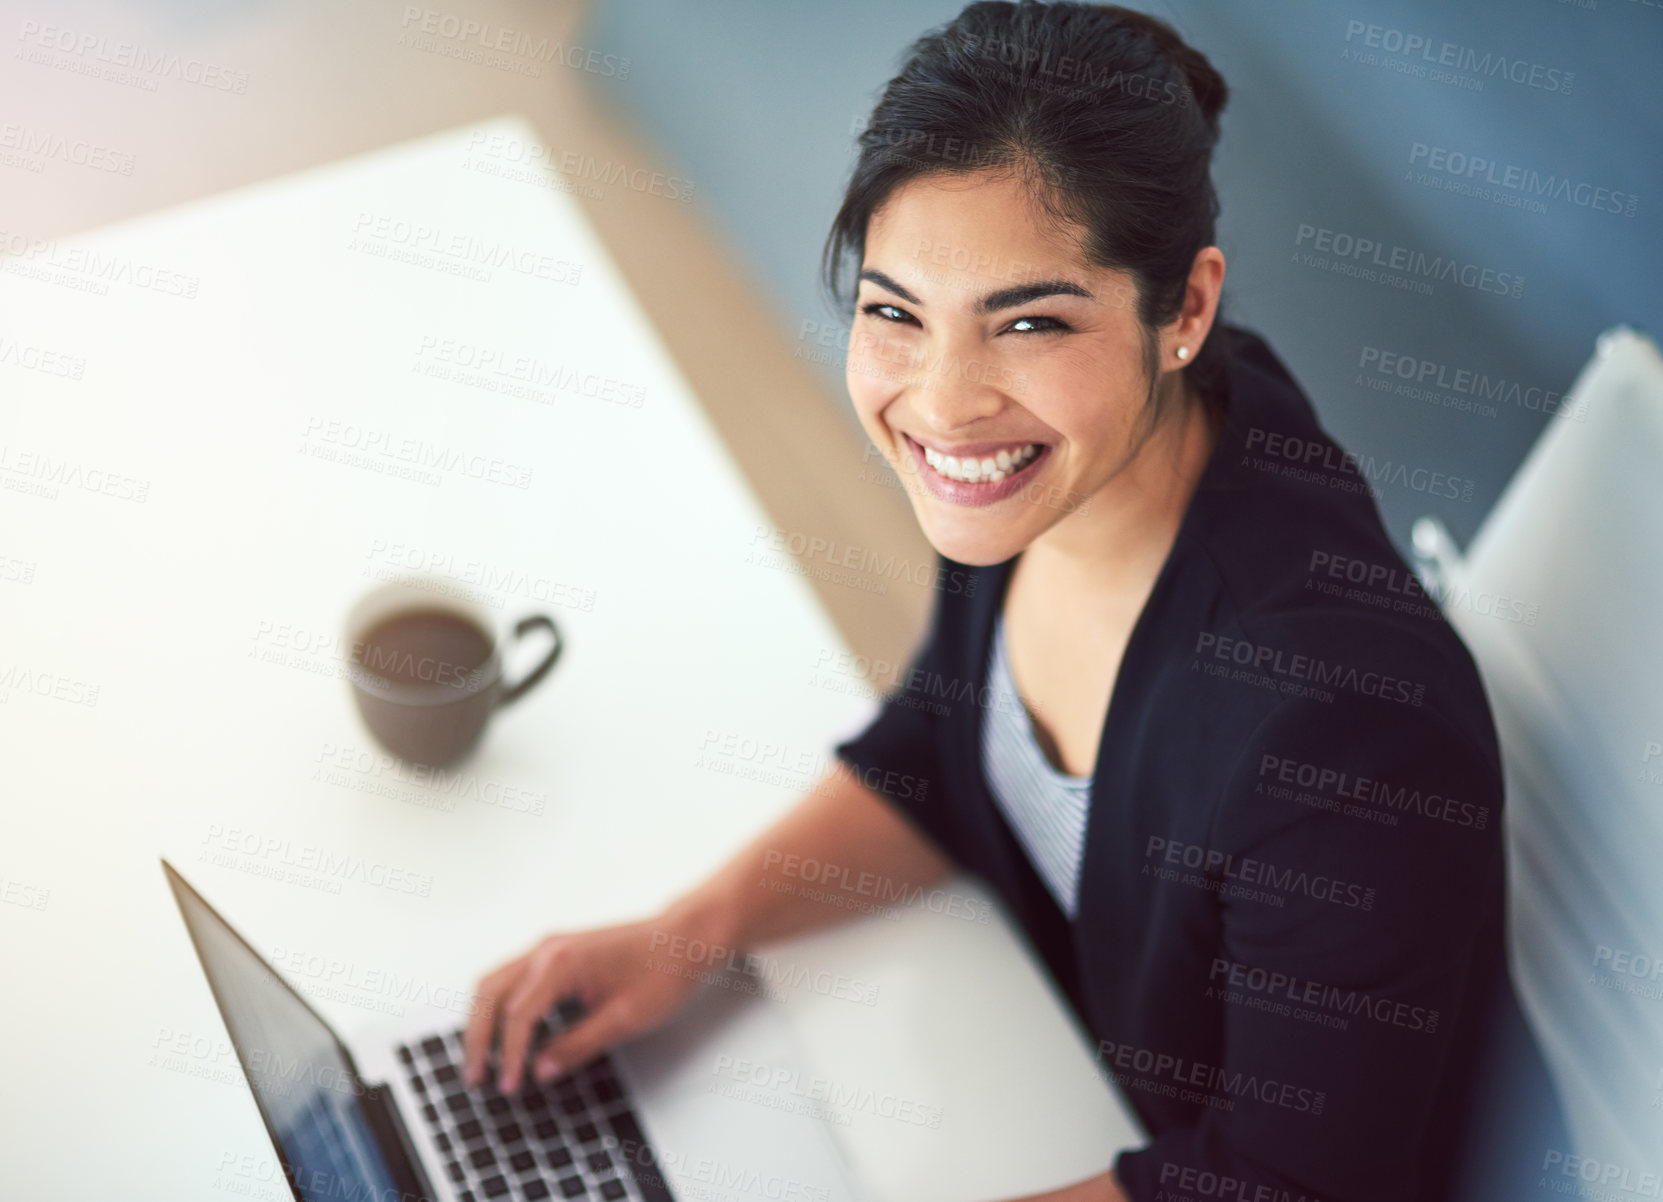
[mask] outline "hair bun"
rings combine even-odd
[[[1216,127],[1219,115],[1228,100],[1228,89],[1222,77],[1213,67],[1207,58],[1198,51],[1184,43],[1179,43],[1177,47],[1168,50],[1169,55],[1184,72],[1197,104],[1210,126]]]
[[[1088,7],[1148,36],[1157,50],[1182,71],[1197,105],[1209,127],[1216,131],[1218,118],[1228,99],[1228,89],[1222,77],[1203,54],[1183,40],[1169,24],[1146,13],[1113,4],[1095,4]]]

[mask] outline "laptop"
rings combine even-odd
[[[520,1092],[506,1096],[495,1089],[495,1064],[478,1090],[461,1084],[462,1029],[405,1021],[348,1044],[164,859],[163,868],[296,1202],[541,1202],[865,1202],[801,1072],[787,1030],[737,974],[699,990],[678,1017],[655,1032],[618,1046],[576,1073],[542,1086],[526,1071]],[[582,1016],[577,999],[562,999],[541,1022],[537,1041]]]

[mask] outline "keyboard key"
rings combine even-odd
[[[472,1116],[472,1104],[466,1093],[458,1092],[445,1098],[446,1107],[454,1114]]]
[[[471,1190],[464,1189],[459,1192],[459,1202],[476,1202],[475,1197]]]
[[[397,1054],[400,1061],[406,1065],[413,1065],[414,1058],[409,1048],[404,1045],[399,1045],[397,1049]]]
[[[498,1116],[508,1113],[511,1108],[511,1104],[508,1099],[500,1095],[494,1095],[489,1098],[486,1105],[488,1112],[493,1115]]]
[[[524,1138],[524,1134],[518,1123],[510,1121],[501,1125],[497,1129],[497,1136],[506,1146],[519,1142]]]
[[[471,1118],[461,1123],[458,1128],[458,1134],[464,1141],[473,1142],[484,1137],[484,1129],[481,1123],[476,1119]]]
[[[449,1153],[451,1150],[451,1142],[448,1135],[442,1132],[436,1132],[433,1137],[436,1145],[441,1152]]]
[[[460,1075],[457,1068],[450,1064],[446,1063],[435,1068],[433,1074],[434,1079],[441,1084],[448,1084],[457,1080]]]
[[[487,1198],[497,1198],[509,1192],[509,1184],[502,1175],[494,1175],[481,1183],[481,1189]]]
[[[602,1150],[590,1153],[586,1160],[591,1172],[598,1175],[609,1169],[612,1163],[606,1151]]]
[[[534,1132],[539,1139],[546,1141],[554,1137],[560,1129],[553,1119],[544,1118],[535,1125]]]
[[[430,1037],[423,1040],[421,1046],[423,1051],[430,1057],[443,1057],[446,1050],[443,1040],[437,1037]]]
[[[428,1087],[426,1082],[422,1077],[412,1076],[410,1080],[411,1087],[419,1094],[425,1095]]]
[[[529,1112],[536,1113],[548,1108],[550,1104],[549,1096],[541,1090],[533,1090],[522,1094],[521,1103],[523,1108]]]
[[[586,1122],[579,1125],[575,1131],[576,1138],[583,1143],[591,1143],[596,1141],[599,1137],[600,1132],[595,1124],[591,1122]]]
[[[510,1166],[519,1173],[524,1173],[533,1168],[536,1163],[535,1159],[529,1151],[522,1149],[510,1157]]]
[[[560,1181],[560,1187],[562,1195],[567,1198],[573,1198],[586,1193],[586,1187],[581,1177],[573,1176]]]
[[[627,1193],[626,1187],[616,1177],[603,1182],[600,1187],[603,1198],[610,1202],[615,1202]]]
[[[582,1113],[588,1108],[582,1096],[574,1095],[560,1099],[561,1109],[568,1115],[576,1115]]]
[[[596,1098],[603,1104],[611,1101],[622,1095],[621,1085],[614,1078],[610,1077],[597,1082],[594,1087]]]
[[[487,1169],[496,1166],[496,1159],[493,1150],[487,1146],[483,1146],[472,1151],[469,1156],[469,1161],[475,1169]]]
[[[639,1146],[645,1143],[644,1135],[631,1111],[626,1110],[610,1116],[610,1124],[613,1132],[619,1141],[629,1146]]]
[[[551,1166],[557,1169],[563,1168],[573,1163],[573,1157],[571,1151],[562,1145],[549,1151],[548,1158]]]
[[[524,1183],[523,1191],[525,1198],[531,1202],[537,1202],[548,1197],[550,1192],[547,1185],[539,1178]]]
[[[448,1174],[455,1183],[460,1184],[464,1183],[468,1177],[463,1167],[459,1162],[453,1160],[447,1162],[446,1166]]]
[[[436,1125],[439,1120],[439,1112],[433,1104],[428,1103],[423,1105],[423,1112],[430,1125]]]

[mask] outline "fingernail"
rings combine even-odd
[[[535,1076],[540,1083],[547,1083],[559,1074],[561,1070],[557,1061],[550,1059],[544,1059],[537,1062],[534,1068]]]

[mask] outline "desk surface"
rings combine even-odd
[[[0,1103],[8,1191],[29,1199],[280,1197],[270,1149],[160,872],[163,853],[346,1032],[429,1008],[436,1022],[457,1020],[476,975],[543,932],[635,917],[679,894],[792,804],[876,703],[764,515],[556,173],[538,171],[530,128],[505,117],[49,245],[0,234],[0,614],[0,757],[8,776],[0,819],[0,940],[8,969],[0,1025],[15,1034]],[[930,1202],[1024,1193],[1095,1173],[1139,1139],[1038,970],[1005,927],[914,908],[776,948],[781,959],[856,976],[879,987],[874,1007],[802,990],[780,1003],[813,1068],[940,1111],[939,1128],[860,1111],[833,1131],[878,1197]],[[341,674],[346,610],[380,579],[413,570],[474,593],[504,622],[540,610],[557,619],[568,645],[552,677],[493,723],[477,756],[428,781],[382,757],[359,723]],[[854,589],[911,587],[876,571],[847,574]]]

